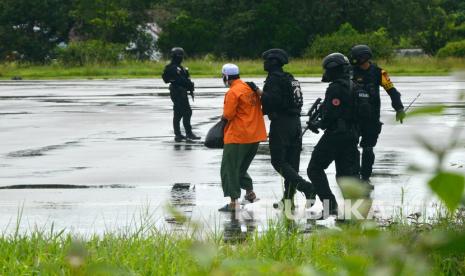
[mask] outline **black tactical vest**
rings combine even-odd
[[[379,122],[381,102],[380,97],[380,88],[382,75],[381,70],[376,64],[371,64],[367,70],[363,70],[358,67],[353,67],[353,81],[361,88],[366,91],[369,96],[369,102],[371,106],[371,111],[372,113],[370,117],[374,120],[378,120]]]
[[[270,115],[274,116],[287,115],[300,116],[301,111],[303,104],[303,97],[300,85],[300,82],[293,77],[292,74],[285,72],[273,72],[268,75],[267,79],[269,78],[273,78],[278,81],[273,83],[279,84],[279,89],[282,94],[282,100],[283,100],[280,104],[279,110],[273,110]],[[267,90],[268,83],[266,80],[263,90]]]

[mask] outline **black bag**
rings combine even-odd
[[[204,145],[209,148],[217,149],[225,147],[224,146],[224,129],[227,123],[227,120],[223,119],[222,119],[212,127],[208,132],[205,139]]]

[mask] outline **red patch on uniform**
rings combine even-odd
[[[341,102],[338,98],[334,98],[332,101],[332,103],[334,106],[338,106],[342,103]]]

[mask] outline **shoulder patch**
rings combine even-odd
[[[341,103],[340,99],[336,98],[335,97],[332,101],[332,105],[335,106],[339,106]]]
[[[384,78],[386,81],[390,81],[390,78],[388,74],[385,70],[382,70],[382,74]]]
[[[392,83],[388,74],[385,70],[382,70],[381,73],[381,86],[387,91],[393,88],[394,86],[394,84]]]

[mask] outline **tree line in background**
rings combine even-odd
[[[223,0],[171,0],[166,1],[152,0],[0,0],[0,60],[9,61],[48,62],[57,58],[65,64],[82,65],[91,62],[116,62],[124,58],[143,60],[151,58],[157,49],[166,55],[172,46],[182,46],[190,56],[199,57],[210,55],[217,58],[256,58],[266,49],[276,47],[285,48],[293,57],[321,57],[333,51],[347,52],[355,43],[368,43],[378,57],[389,58],[394,48],[420,47],[429,55],[454,56],[465,56],[465,0],[388,0],[384,1],[364,0],[355,1],[343,0],[310,1],[302,0],[285,1],[275,0],[260,1],[256,0],[227,1]],[[157,42],[148,30],[148,23],[156,23],[161,29]]]

